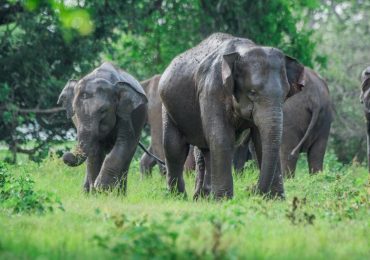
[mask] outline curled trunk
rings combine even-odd
[[[71,167],[76,167],[80,165],[86,161],[87,157],[87,156],[83,154],[79,154],[77,153],[75,154],[71,152],[67,152],[63,154],[63,162],[67,165]]]

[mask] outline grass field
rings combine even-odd
[[[285,182],[287,199],[283,201],[265,200],[258,196],[249,194],[246,188],[252,186],[257,180],[257,171],[252,165],[248,167],[243,176],[234,178],[235,196],[233,200],[220,202],[204,200],[193,202],[191,198],[193,191],[194,177],[190,174],[186,176],[188,199],[173,196],[167,193],[165,181],[156,171],[151,178],[140,179],[137,160],[131,166],[128,183],[128,195],[125,197],[114,194],[86,195],[81,192],[85,165],[77,168],[67,168],[59,159],[51,158],[38,165],[30,162],[17,166],[9,166],[8,171],[15,175],[29,174],[35,181],[35,192],[44,191],[52,192],[61,200],[64,210],[60,210],[56,205],[52,212],[30,214],[25,212],[15,213],[11,208],[0,205],[0,259],[198,259],[370,259],[370,216],[368,174],[365,167],[358,165],[342,166],[330,157],[327,161],[325,171],[316,176],[308,176],[305,164],[301,162],[296,178]]]

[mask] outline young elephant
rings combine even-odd
[[[368,170],[370,174],[370,66],[369,66],[362,72],[361,77],[361,82],[362,82],[361,86],[361,90],[360,101],[364,106],[364,110],[366,119],[367,129],[367,146],[368,166]]]
[[[127,173],[138,143],[142,129],[146,120],[147,108],[147,100],[144,91],[138,81],[127,73],[106,62],[78,81],[70,81],[62,92],[58,101],[66,108],[68,117],[72,117],[77,129],[78,143],[78,149],[82,155],[75,155],[71,153],[66,153],[63,159],[69,166],[75,166],[87,159],[87,169],[84,189],[89,192],[92,188],[105,189],[110,189],[116,186],[126,191]]]
[[[148,110],[147,123],[149,124],[150,128],[151,143],[148,149],[151,152],[160,159],[164,160],[163,140],[162,115],[162,102],[158,90],[158,85],[161,75],[156,75],[151,78],[144,81],[140,82],[145,92],[148,99]],[[161,173],[165,174],[165,166],[158,164],[156,160],[151,156],[146,153],[144,153],[141,158],[140,165],[140,170],[142,175],[151,174],[152,169],[157,163]],[[190,149],[187,159],[184,166],[186,171],[195,170],[195,162],[193,153],[193,149]]]
[[[281,149],[281,165],[284,176],[289,177],[294,177],[297,162],[299,154],[306,151],[310,173],[316,173],[322,170],[324,157],[330,130],[332,119],[332,111],[329,90],[324,80],[309,68],[305,67],[299,83],[304,86],[303,90],[290,98],[283,105],[284,119],[283,135]]]
[[[159,90],[164,106],[163,121],[164,147],[167,171],[167,181],[170,189],[174,191],[185,192],[185,186],[182,174],[183,167],[190,144],[197,146],[204,153],[206,171],[206,175],[210,173],[211,185],[211,191],[216,199],[233,197],[233,183],[231,171],[234,146],[235,141],[243,131],[249,128],[256,147],[257,157],[261,169],[257,187],[258,192],[272,196],[284,197],[283,179],[280,170],[279,152],[281,141],[283,122],[282,105],[286,97],[292,93],[304,67],[293,59],[284,55],[281,51],[275,48],[259,46],[247,39],[234,37],[228,34],[216,33],[207,38],[198,45],[175,58],[163,73],[159,83]]]

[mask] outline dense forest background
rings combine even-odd
[[[369,40],[370,32],[370,2],[366,0],[256,0],[128,0],[124,1],[50,0],[2,0],[0,6],[0,139],[3,148],[11,151],[8,161],[15,162],[19,153],[27,154],[32,159],[38,161],[45,157],[53,145],[64,142],[70,138],[72,125],[66,118],[63,110],[56,105],[57,98],[68,79],[81,77],[105,60],[110,60],[140,80],[146,79],[157,73],[161,73],[174,56],[193,46],[213,32],[224,32],[249,38],[259,44],[278,47],[308,66],[313,68],[327,80],[331,92],[335,114],[329,148],[343,162],[364,159],[366,143],[363,113],[359,100],[360,85],[359,76],[362,70],[370,64]]]

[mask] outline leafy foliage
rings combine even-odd
[[[47,155],[51,142],[56,142],[66,138],[68,131],[72,126],[66,119],[60,108],[55,107],[58,94],[68,79],[75,77],[80,77],[97,65],[103,57],[111,60],[141,79],[149,77],[156,73],[161,73],[175,55],[191,47],[213,32],[221,31],[250,38],[261,44],[279,47],[308,64],[312,63],[314,44],[310,39],[311,32],[298,25],[304,20],[294,11],[314,7],[306,1],[295,3],[285,0],[273,1],[261,0],[257,2],[249,0],[217,1],[199,0],[155,1],[148,0],[104,1],[72,1],[40,0],[14,1],[6,0],[0,4],[0,66],[2,70],[0,77],[0,139],[8,145],[13,155],[8,161],[15,162],[17,152],[27,153],[33,160],[39,161]],[[31,146],[27,145],[31,139],[33,142]]]
[[[322,1],[321,10],[317,13],[320,15],[312,15],[310,23],[317,29],[313,39],[317,39],[317,52],[327,57],[327,67],[317,66],[317,69],[327,80],[331,94],[335,115],[335,119],[332,126],[330,147],[334,150],[339,160],[343,162],[347,163],[353,160],[364,161],[366,154],[366,129],[362,105],[359,103],[360,87],[360,74],[370,63],[369,45],[367,39],[370,34],[370,1],[363,1],[342,0],[338,1]]]
[[[26,174],[16,177],[10,174],[7,169],[5,164],[0,164],[0,208],[10,210],[15,214],[22,213],[26,213],[30,214],[34,213],[41,214],[48,212],[53,212],[55,207],[64,210],[63,206],[60,200],[53,194],[49,192],[39,191],[34,191],[34,182],[30,175]]]
[[[0,103],[0,139],[6,142],[13,153],[13,157],[9,160],[15,162],[17,151],[29,154],[31,159],[37,160],[47,155],[48,143],[62,139],[71,125],[66,120],[61,108],[55,108],[58,94],[68,79],[85,73],[93,68],[99,60],[99,53],[107,42],[115,37],[113,31],[119,20],[111,10],[119,9],[119,2],[113,4],[107,3],[85,1],[84,8],[78,5],[72,6],[66,6],[59,1],[49,0],[32,0],[28,1],[5,1],[0,4],[0,9],[4,11],[0,24],[0,66],[2,70],[0,74],[0,90],[1,94]],[[31,140],[36,141],[31,148],[24,145]],[[36,154],[42,148],[47,151]]]

